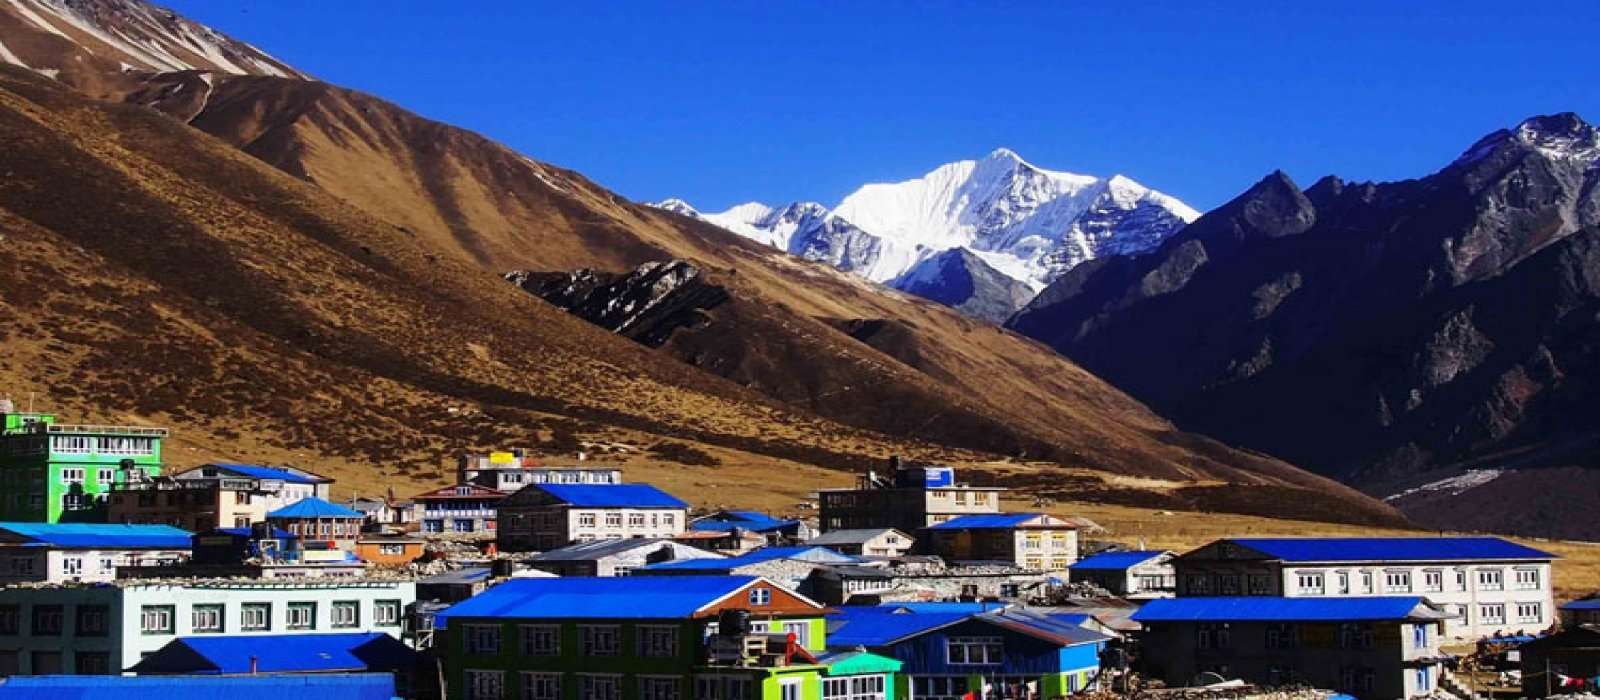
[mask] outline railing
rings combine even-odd
[[[53,424],[46,424],[46,430],[50,433],[60,433],[98,435],[104,434],[159,437],[166,437],[169,433],[168,429],[147,427],[80,424]]]

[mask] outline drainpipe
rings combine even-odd
[[[250,675],[258,675],[258,657],[253,654],[250,658]]]

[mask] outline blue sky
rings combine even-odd
[[[779,2],[428,2],[405,0],[156,0],[245,41],[323,79],[376,94],[430,117],[480,131],[535,158],[577,170],[627,196],[645,201],[680,195],[706,211],[753,199],[777,203],[806,198],[832,205],[861,183],[912,178],[943,162],[978,156],[1007,145],[1041,167],[1100,175],[1122,173],[1205,209],[1222,203],[1273,169],[1283,169],[1304,186],[1329,172],[1354,180],[1389,180],[1423,175],[1447,163],[1480,136],[1533,114],[1570,110],[1599,121],[1600,2],[1204,2]]]

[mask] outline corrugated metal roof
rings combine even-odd
[[[790,547],[768,547],[752,551],[739,556],[721,559],[699,559],[672,561],[641,567],[635,571],[671,571],[688,570],[727,571],[744,566],[782,559],[789,559],[827,564],[839,563],[844,564],[860,562],[859,558],[839,553],[822,547],[794,546]]]
[[[1398,538],[1233,538],[1229,541],[1287,561],[1304,562],[1378,561],[1414,561],[1555,559],[1554,555],[1495,537],[1402,537]]]
[[[261,479],[277,479],[288,483],[309,484],[316,484],[331,480],[319,477],[308,476],[279,467],[230,463],[215,463],[203,466],[213,467],[239,475]]]
[[[60,523],[0,522],[0,530],[4,530],[31,541],[57,547],[74,548],[187,549],[191,547],[192,533],[169,525],[98,524],[88,523]]]
[[[580,561],[589,561],[622,553],[641,548],[657,548],[668,547],[677,552],[688,550],[690,554],[704,554],[701,558],[722,559],[724,555],[697,549],[686,545],[674,546],[671,540],[655,538],[632,538],[617,540],[599,540],[574,544],[538,554],[528,558],[529,562]]]
[[[365,516],[359,512],[315,497],[309,497],[268,513],[267,518],[350,518],[363,519]]]
[[[243,676],[100,676],[94,675],[18,676],[0,679],[0,700],[214,700],[219,697],[234,700],[390,700],[396,696],[393,675],[388,673],[361,674],[271,675]]]
[[[1069,567],[1074,570],[1105,570],[1110,571],[1127,569],[1162,555],[1164,551],[1143,550],[1139,551],[1104,552],[1088,556]]]
[[[1025,524],[1029,521],[1041,517],[1040,513],[1020,513],[1016,514],[986,514],[961,516],[929,527],[930,530],[991,529],[1008,529],[1017,527]]]
[[[241,527],[237,528],[216,528],[210,532],[225,534],[237,537],[252,537],[254,534],[251,528]],[[275,539],[296,539],[297,536],[284,529],[273,527],[271,529],[271,537]]]
[[[759,579],[749,576],[698,576],[630,577],[576,577],[509,580],[440,612],[436,617],[439,624],[452,617],[514,618],[523,619],[661,619],[685,617]]]
[[[759,511],[739,510],[726,510],[697,520],[689,524],[689,529],[700,531],[727,532],[736,528],[759,532],[767,532],[797,525],[799,521],[780,519]]]
[[[824,533],[807,541],[807,544],[816,546],[827,545],[862,544],[887,532],[893,532],[893,528],[869,528],[865,529],[855,529],[835,530]]]
[[[684,508],[688,507],[686,503],[652,485],[646,484],[535,484],[530,487],[540,489],[562,501],[575,506],[592,507]]]
[[[1560,609],[1565,610],[1600,610],[1600,598],[1589,598],[1591,599],[1576,600],[1561,606]]]
[[[208,635],[177,638],[127,670],[143,674],[246,674],[256,670],[263,673],[362,671],[390,671],[414,665],[418,659],[417,653],[383,631],[360,633],[296,634],[239,636]]]
[[[1411,617],[1424,600],[1418,596],[1302,598],[1253,596],[1249,597],[1194,597],[1155,599],[1146,603],[1131,619],[1140,622],[1217,621],[1356,621],[1401,620]]]
[[[860,646],[869,648],[886,646],[906,638],[952,624],[974,616],[971,612],[929,612],[925,613],[885,611],[883,607],[846,607],[829,616],[828,647],[838,649],[846,649]]]

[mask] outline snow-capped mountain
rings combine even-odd
[[[919,178],[897,183],[867,184],[851,194],[832,210],[809,201],[778,208],[752,202],[717,213],[701,213],[681,200],[667,200],[655,206],[702,219],[749,238],[813,260],[820,260],[879,282],[894,283],[937,254],[957,248],[968,250],[988,266],[1036,291],[1078,263],[1103,255],[1136,253],[1152,249],[1199,214],[1182,202],[1119,175],[1106,179],[1038,168],[1004,147],[979,160],[965,160],[943,165]],[[919,270],[916,277],[926,283],[927,270],[948,267],[940,264]]]

